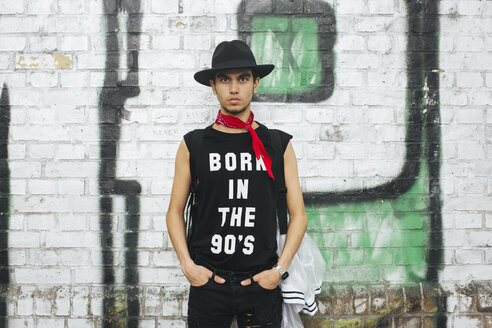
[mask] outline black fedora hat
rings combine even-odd
[[[270,64],[261,65],[257,65],[256,61],[252,52],[248,45],[244,42],[240,40],[235,40],[231,41],[225,41],[220,43],[215,50],[212,57],[212,68],[203,70],[196,73],[194,75],[195,80],[203,85],[210,86],[209,80],[213,78],[214,75],[217,71],[240,68],[250,68],[255,71],[260,78],[262,78],[270,73],[274,69],[274,65]]]

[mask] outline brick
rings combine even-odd
[[[492,316],[484,316],[483,318],[484,324],[484,328],[492,328]]]
[[[319,143],[315,144],[308,144],[307,149],[308,158],[317,159],[333,159],[335,156],[335,146],[332,144],[328,144]]]
[[[390,26],[391,26],[391,32],[396,33],[403,33],[406,29],[406,21],[403,17],[399,18],[379,16],[375,16],[369,17],[359,16],[361,17],[356,17],[353,23],[353,29],[358,32],[383,32],[387,33]]]
[[[349,53],[340,53],[337,57],[337,61],[342,67],[346,68],[355,68],[359,69],[372,68],[379,68],[381,65],[381,57],[376,55],[370,54],[357,54],[357,55]]]
[[[26,45],[26,39],[25,37],[0,35],[0,51],[21,51],[25,49]]]
[[[464,61],[465,69],[467,68],[471,70],[484,70],[482,69],[488,70],[492,69],[492,64],[490,61],[492,58],[492,54],[486,53],[480,52],[482,53],[467,53],[464,58]]]
[[[397,327],[414,328],[421,327],[422,323],[422,319],[418,317],[407,317],[405,318],[399,318],[394,321],[396,321],[396,325]]]
[[[139,247],[146,248],[161,248],[163,245],[163,234],[158,232],[154,233],[150,232],[140,232],[139,237]]]
[[[372,14],[393,14],[394,12],[394,1],[390,0],[381,0],[379,1],[368,1],[369,7],[369,13]]]
[[[333,110],[327,108],[311,107],[313,108],[308,108],[306,114],[306,121],[314,123],[314,122],[319,123],[333,123],[335,118],[335,114]],[[281,115],[281,111],[276,115]]]
[[[17,315],[27,315],[31,316],[34,312],[34,299],[35,287],[27,286],[23,286],[18,296],[17,305]]]
[[[10,65],[10,55],[8,54],[4,54],[0,53],[0,69],[8,69]]]
[[[461,36],[456,38],[455,47],[457,51],[462,52],[479,52],[484,50],[484,39],[480,37]]]
[[[82,162],[50,162],[46,164],[45,171],[45,176],[52,178],[77,178],[92,177],[98,169],[98,163],[88,162]]]
[[[87,87],[89,83],[89,73],[87,72],[62,72],[60,75],[61,80],[60,85],[61,83],[61,87],[72,87],[74,88]]]
[[[42,17],[38,15],[38,16],[17,17],[13,16],[2,16],[2,20],[0,22],[0,30],[3,33],[22,33],[39,32],[40,26],[42,26]]]
[[[28,189],[29,193],[34,194],[55,194],[56,192],[56,181],[50,180],[31,179],[28,184]]]
[[[63,180],[58,180],[57,183],[58,193],[62,195],[83,195],[85,192],[85,182],[82,180],[66,179]]]
[[[67,69],[72,68],[72,59],[71,55],[67,55],[58,53],[46,54],[36,54],[38,55],[30,54],[18,54],[17,52],[15,60],[16,68],[19,69],[37,69],[41,68],[56,69]]]
[[[151,76],[152,84],[152,85],[156,86],[169,87],[174,87],[179,84],[180,84],[180,72],[176,70],[176,71],[154,72],[152,72],[152,78]]]
[[[481,328],[482,326],[482,321],[480,317],[479,316],[475,316],[469,315],[468,316],[464,315],[454,316],[454,326],[457,327],[477,328]]]
[[[360,35],[344,34],[342,35],[341,35],[337,41],[337,49],[341,51],[348,50],[364,50],[365,48],[365,42],[364,37]]]
[[[478,144],[459,144],[458,147],[458,157],[463,160],[464,159],[472,160],[483,159],[485,158],[484,148],[482,145]]]
[[[336,83],[339,86],[350,86],[354,87],[358,86],[362,86],[364,82],[363,79],[363,73],[359,71],[355,70],[348,70],[344,71],[340,71],[337,76]]]
[[[23,266],[27,264],[27,260],[26,251],[22,250],[9,249],[9,254],[10,256],[9,261],[9,265],[16,266]]]
[[[467,212],[460,214],[456,215],[456,228],[460,229],[475,228],[482,228],[482,214],[466,213]]]
[[[28,154],[29,158],[36,159],[47,159],[52,158],[54,157],[55,149],[55,145],[51,144],[29,144],[28,147]]]
[[[480,312],[484,312],[488,313],[492,312],[492,294],[490,285],[485,284],[480,286],[478,286],[477,309]]]
[[[20,162],[16,161],[14,162],[10,162],[9,166],[11,171],[11,178],[37,178],[41,177],[41,163],[35,162]]]
[[[60,261],[62,266],[75,267],[86,267],[91,266],[91,255],[88,250],[76,249],[63,249],[59,251],[60,257]]]
[[[97,282],[101,280],[101,277],[100,270],[96,270],[93,266],[92,268],[78,268],[78,269],[74,271],[74,274],[73,283],[77,285],[83,285],[94,284],[94,282]],[[80,316],[81,315],[86,315],[81,313],[88,310],[84,307],[82,308],[77,311],[81,312]],[[101,261],[100,260],[97,264],[97,265],[101,265]],[[116,262],[114,265],[118,265]]]
[[[482,250],[456,250],[455,253],[455,259],[457,264],[478,264],[483,263],[484,254]]]
[[[103,305],[104,291],[104,287],[101,287],[93,286],[92,285],[90,295],[89,293],[90,299],[90,312],[92,315],[101,316],[103,315]]]
[[[60,287],[56,289],[56,292],[53,309],[55,315],[62,315],[66,316],[70,315],[70,288],[68,287]]]
[[[475,92],[471,93],[470,98],[470,105],[475,105],[480,106],[491,105],[492,103],[492,92],[486,90],[484,91],[478,90]]]
[[[176,14],[178,13],[179,5],[179,1],[177,0],[162,1],[158,0],[152,0],[152,11],[153,13],[162,14]]]
[[[34,328],[34,319],[30,318],[9,318],[8,323],[9,321],[9,327],[12,328]]]
[[[442,281],[453,281],[457,282],[461,281],[482,280],[486,280],[491,279],[492,274],[491,274],[486,266],[480,265],[473,265],[469,265],[453,266],[448,266],[443,269],[442,276]]]
[[[77,287],[72,287],[71,295],[72,301],[72,316],[86,316],[89,312],[89,298],[90,292],[88,288],[80,286],[75,286]]]
[[[341,0],[337,0],[335,4],[335,11],[337,15],[348,14],[363,14],[365,10],[365,5],[363,0],[345,1]]]
[[[492,244],[492,235],[489,231],[483,230],[485,231],[474,231],[470,233],[470,243],[472,246],[481,247],[490,247]]]
[[[65,144],[60,144],[62,145],[57,145],[55,155],[55,160],[72,159],[84,159],[85,153],[85,146],[83,145]]]
[[[144,292],[143,307],[142,305],[143,311],[146,315],[160,316],[162,307],[161,300],[161,287],[150,286],[145,288]]]
[[[0,12],[2,15],[11,14],[20,14],[24,13],[24,1],[22,0],[17,1],[13,2],[5,0],[1,0],[0,3]]]
[[[44,268],[40,269],[38,268],[34,269],[26,268],[15,268],[14,271],[15,281],[20,284],[70,284],[71,282],[69,269],[60,269]]]
[[[86,12],[85,3],[87,2],[83,0],[74,0],[76,1],[60,2],[59,3],[59,11],[58,9],[59,14],[66,14],[70,15],[71,14],[82,14]]]
[[[369,50],[383,52],[388,52],[392,47],[392,41],[390,37],[385,35],[381,36],[371,36],[368,38],[367,49]]]
[[[176,267],[180,265],[179,261],[174,251],[172,250],[170,251],[159,251],[153,252],[153,257],[152,255],[154,265],[160,267]]]
[[[480,87],[484,85],[482,74],[478,72],[459,72],[457,75],[457,83],[458,87],[469,87],[473,88]]]
[[[10,194],[13,195],[26,195],[26,183],[27,181],[22,179],[18,179],[12,180],[11,178],[10,183]]]
[[[88,37],[86,36],[65,36],[60,39],[60,50],[65,51],[87,51],[89,42],[88,41]]]
[[[492,88],[492,73],[486,73],[485,78],[485,85],[490,88],[491,86]]]
[[[485,218],[485,228],[492,228],[492,213],[486,213]]]
[[[457,9],[458,13],[461,15],[480,15],[482,12],[484,7],[483,3],[476,1],[466,1],[462,2],[458,2]]]
[[[186,326],[186,322],[182,319],[162,318],[158,318],[158,323],[157,327],[160,328],[168,328],[166,327],[173,328],[185,328]]]
[[[460,106],[467,105],[468,101],[467,94],[460,90],[453,90],[455,91],[447,90],[443,90],[440,93],[441,104],[444,105],[453,105]]]
[[[27,14],[42,15],[53,14],[56,12],[57,2],[56,0],[27,0]]]
[[[455,120],[459,123],[477,123],[479,124],[483,122],[484,118],[484,110],[480,108],[473,108],[468,107],[464,108],[457,108],[455,111]]]
[[[53,52],[57,50],[57,38],[54,36],[34,36],[34,35],[29,37],[29,50],[32,52]]]
[[[81,247],[81,248],[94,246],[95,245],[99,245],[100,242],[98,233],[94,232],[65,232],[62,234],[54,232],[47,232],[46,235],[46,247],[68,248],[73,247]]]
[[[47,230],[54,229],[56,226],[56,222],[53,214],[30,214],[30,215],[26,215],[27,229],[30,230]]]
[[[70,328],[85,328],[96,327],[96,323],[94,319],[71,318],[70,318],[68,318],[67,323],[67,327]]]
[[[38,288],[34,293],[34,313],[38,315],[51,315],[55,296],[55,289],[50,289]]]
[[[180,3],[182,3],[182,12],[188,15],[201,15],[212,14],[213,12],[214,16],[216,13],[212,11],[214,1],[210,0],[205,0],[198,2],[191,0],[184,0]]]

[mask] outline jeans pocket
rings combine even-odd
[[[255,281],[254,284],[256,285],[261,289],[267,291],[272,291],[276,289],[277,287],[272,288],[274,289],[269,289],[264,287],[260,285],[260,283]]]
[[[197,288],[202,288],[207,286],[210,285],[213,280],[212,278],[209,278],[207,282],[205,284],[198,286],[192,286],[190,287]]]

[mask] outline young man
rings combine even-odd
[[[307,224],[307,220],[298,176],[296,159],[289,135],[279,131],[283,155],[287,205],[290,217],[285,245],[279,258],[276,252],[276,234],[277,228],[276,209],[278,193],[271,158],[274,151],[269,130],[254,120],[250,106],[253,94],[257,92],[261,78],[273,71],[274,65],[257,65],[250,48],[241,40],[220,43],[213,53],[212,68],[198,72],[194,76],[199,83],[210,87],[220,103],[220,109],[215,123],[204,130],[199,154],[192,153],[198,165],[194,187],[196,191],[196,200],[193,211],[192,230],[189,244],[185,235],[184,209],[192,182],[190,160],[190,152],[195,134],[191,132],[186,135],[180,145],[176,157],[174,182],[167,217],[168,230],[184,274],[191,283],[188,308],[188,327],[230,328],[232,317],[236,315],[239,327],[280,327],[282,319],[282,298],[278,284],[285,278],[290,264],[302,240]]]

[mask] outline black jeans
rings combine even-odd
[[[261,287],[258,283],[254,282],[248,286],[243,286],[239,283],[245,279],[252,277],[252,274],[244,273],[237,273],[225,271],[212,271],[227,281],[223,284],[219,284],[214,281],[212,277],[205,285],[198,287],[190,287],[188,310],[188,328],[230,328],[234,314],[237,315],[238,328],[249,327],[261,327],[280,328],[282,320],[282,305],[283,301],[279,287],[272,290],[268,290]]]

